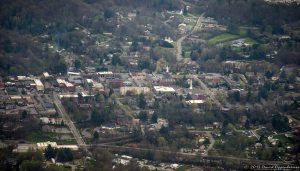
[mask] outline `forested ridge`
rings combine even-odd
[[[230,22],[241,24],[261,26],[268,26],[266,25],[278,26],[299,21],[300,17],[299,5],[295,3],[289,4],[271,4],[266,2],[262,0],[209,0],[211,1],[206,1],[200,2],[206,4],[201,8],[205,8],[206,14],[208,16],[210,16],[222,23],[228,24]]]
[[[101,34],[105,32],[110,32],[114,33],[115,22],[108,22],[107,18],[111,18],[116,9],[127,8],[134,10],[138,8],[146,8],[154,11],[177,10],[182,9],[184,5],[178,0],[83,0],[28,0],[24,1],[20,0],[1,0],[0,5],[0,72],[7,74],[26,74],[30,73],[35,74],[44,71],[48,71],[54,73],[64,73],[67,69],[67,65],[62,56],[57,53],[56,50],[65,49],[77,54],[91,56],[85,44],[80,43],[87,38],[75,28],[79,27],[87,29],[94,34]],[[295,4],[269,4],[262,0],[202,0],[198,1],[186,1],[195,6],[192,8],[198,12],[214,18],[221,24],[227,25],[242,25],[255,26],[263,30],[271,29],[274,34],[284,34],[286,25],[290,25],[299,21],[300,17],[299,5]],[[49,43],[55,45],[54,49],[48,49]],[[95,42],[95,40],[90,40],[86,42]],[[142,10],[137,12],[144,12]]]
[[[107,30],[111,32],[111,27],[105,20],[106,15],[108,15],[112,8],[118,8],[118,6],[125,6],[134,8],[140,6],[157,10],[161,10],[166,9],[170,10],[179,9],[179,4],[171,0],[155,0],[151,1],[143,0],[91,0],[30,0],[26,1],[20,0],[3,0],[0,3],[0,73],[19,74],[40,73],[45,70],[56,73],[65,72],[67,68],[62,56],[54,51],[50,51],[45,44],[40,43],[54,42],[62,48],[72,46],[76,44],[75,51],[83,45],[77,43],[81,41],[82,35],[74,30],[77,27],[83,27],[97,33],[101,33]],[[47,34],[46,40],[41,41],[36,39]]]

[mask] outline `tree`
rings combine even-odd
[[[273,116],[272,120],[272,124],[273,128],[277,130],[277,131],[281,131],[282,132],[290,130],[288,119],[287,117],[280,115],[276,115],[274,116]]]
[[[111,9],[105,9],[104,13],[104,17],[107,21],[108,18],[112,18],[115,14]]]
[[[105,98],[104,97],[102,93],[101,95],[98,91],[97,94],[96,93],[95,98],[96,102],[104,102]]]
[[[131,45],[130,50],[132,52],[134,52],[138,50],[138,42],[134,41]]]
[[[59,166],[54,164],[51,164],[45,168],[44,171],[68,171],[69,169],[63,166]]]
[[[245,123],[245,129],[250,129],[250,122],[248,118]]]
[[[83,170],[99,171],[98,170],[104,171],[108,171],[112,170],[113,165],[112,162],[114,156],[109,152],[106,150],[97,150],[99,151],[95,151],[94,156],[95,160],[89,160],[86,166],[87,168]]]
[[[159,129],[159,133],[165,136],[168,136],[169,135],[169,131],[170,131],[169,127],[162,126],[160,130]]]
[[[265,72],[265,74],[266,78],[271,79],[273,75],[273,72],[268,70],[268,71]]]
[[[146,112],[142,111],[139,113],[138,119],[139,118],[142,122],[146,122],[148,120],[148,116]]]
[[[159,45],[162,47],[167,48],[174,48],[174,46],[170,43],[166,41],[162,40],[161,40]]]
[[[54,73],[56,74],[60,73],[65,74],[67,71],[67,63],[66,65],[65,61],[61,61],[56,64],[52,66],[51,64],[50,68],[51,66],[50,70]]]
[[[286,70],[282,70],[280,73],[280,79],[285,80],[287,79],[287,75],[285,71]]]
[[[44,154],[45,158],[48,160],[52,159],[50,158],[55,158],[56,156],[57,151],[50,145],[47,145],[49,146],[45,149]]]
[[[31,160],[33,159],[37,161],[42,161],[44,160],[44,156],[42,151],[38,150],[39,151],[35,151],[31,149],[30,148],[27,152],[23,153],[22,153],[18,156],[18,160],[21,162],[27,160]]]
[[[150,65],[151,61],[150,63],[150,58],[143,58],[139,60],[138,61],[138,67],[141,69],[150,69]]]
[[[147,104],[145,97],[145,96],[142,92],[139,96],[138,100],[139,102],[139,106],[141,109],[145,109],[145,108]]]
[[[262,60],[266,58],[266,53],[264,48],[263,47],[263,46],[256,44],[254,44],[252,50],[253,48],[251,55],[250,53],[250,58],[253,59],[258,60]]]
[[[207,112],[205,113],[203,118],[205,123],[209,123],[212,124],[212,123],[217,121],[219,120],[215,117],[214,113],[210,112]]]
[[[109,90],[109,96],[111,96],[114,92],[114,91],[111,87]]]
[[[233,94],[233,96],[235,100],[235,101],[239,102],[240,100],[240,92],[239,91],[235,91]]]
[[[113,66],[120,65],[121,65],[121,61],[119,56],[117,55],[113,55],[112,60],[112,64]]]
[[[184,14],[186,16],[188,13],[187,6],[184,6],[183,12],[183,16]]]
[[[143,133],[140,127],[134,127],[133,132],[133,137],[136,142],[138,142],[142,141],[143,137]]]
[[[249,86],[247,93],[247,101],[251,101],[250,100],[252,96],[252,91],[250,87]]]
[[[61,148],[63,149],[58,149],[57,156],[57,161],[61,162],[65,162],[72,161],[73,159],[73,154],[71,150],[67,148]]]
[[[99,135],[98,131],[95,131],[93,135],[93,136],[95,140],[99,139]]]
[[[260,88],[258,94],[258,98],[260,98],[267,99],[268,97],[268,91],[264,86]]]
[[[158,116],[157,112],[154,112],[151,118],[152,123],[157,123],[158,117]]]
[[[82,65],[81,60],[77,59],[75,59],[74,64],[74,65],[76,69],[76,70],[80,69]]]
[[[24,161],[23,161],[20,167],[20,170],[23,171],[43,171],[43,163],[40,161],[34,161],[26,160]]]
[[[23,119],[27,118],[28,114],[27,110],[23,110],[21,114],[21,118]]]
[[[205,145],[206,145],[210,144],[210,140],[207,138],[206,137],[203,143]]]
[[[65,125],[63,120],[62,120],[60,125],[63,126]]]
[[[102,124],[103,123],[105,119],[104,118],[103,113],[96,109],[94,109],[91,114],[91,121],[96,124]]]
[[[157,141],[158,142],[158,146],[162,147],[167,145],[167,142],[165,138],[163,137],[159,137]]]
[[[257,156],[258,154],[258,158],[262,160],[273,160],[272,155],[273,157],[273,150],[270,148],[264,148],[266,149],[259,150]]]
[[[192,51],[190,57],[191,55],[191,60],[194,61],[196,61],[200,58],[201,50],[197,50],[199,51]]]
[[[231,23],[228,27],[228,31],[233,34],[238,34],[239,32],[239,27],[235,24]]]
[[[157,132],[155,131],[148,131],[145,133],[145,137],[147,141],[151,144],[157,145],[158,136],[159,136]]]

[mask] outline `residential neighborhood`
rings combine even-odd
[[[5,36],[4,28],[8,30],[7,40],[0,39],[0,170],[30,170],[34,168],[58,170],[229,170],[256,170],[252,166],[273,167],[289,167],[289,171],[299,169],[300,151],[300,107],[299,18],[293,16],[287,20],[289,12],[299,8],[299,4],[288,1],[277,3],[261,0],[239,2],[190,0],[162,1],[124,2],[101,2],[90,0],[76,2],[72,0],[67,6],[72,13],[58,11],[64,19],[76,14],[79,19],[63,20],[58,22],[41,9],[42,19],[26,22],[35,25],[22,32],[19,25],[13,30],[13,23],[18,21],[18,16],[10,20],[11,24],[0,22],[0,34]],[[24,40],[32,42],[24,53],[19,39],[12,38],[15,34],[22,35]],[[255,4],[269,12],[267,17],[251,8]],[[31,2],[28,6],[20,2],[15,2],[26,10],[41,5]],[[247,16],[245,12],[235,7],[240,5],[246,11],[250,11],[252,16]],[[59,2],[51,2],[49,8],[54,9]],[[275,21],[277,11],[283,15]],[[8,58],[3,63],[1,54]],[[25,16],[36,15],[24,12]],[[35,22],[41,22],[36,27]]]

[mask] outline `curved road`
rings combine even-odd
[[[181,61],[183,59],[182,54],[182,41],[187,37],[192,34],[196,31],[197,31],[200,26],[201,29],[202,23],[201,25],[201,20],[204,14],[202,14],[198,19],[195,25],[192,30],[188,33],[179,38],[176,42],[176,57],[177,61]]]

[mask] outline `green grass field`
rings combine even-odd
[[[188,52],[185,52],[184,58],[190,58],[191,56],[191,51],[186,51]]]
[[[213,37],[210,39],[208,41],[209,44],[214,44],[227,41],[240,38],[240,36],[238,35],[231,34],[227,33],[223,33],[223,34],[218,35],[214,37]]]
[[[240,35],[243,36],[247,36],[247,29],[245,28],[240,27],[239,32]]]
[[[276,134],[278,135],[274,135],[273,138],[274,139],[278,139],[280,142],[285,143],[291,143],[292,142],[290,138],[287,137],[283,134]]]
[[[48,141],[57,142],[57,144],[76,144],[76,143],[75,139],[65,140],[60,140],[56,138],[57,134],[58,136],[59,134],[48,132],[36,131],[38,132],[33,132],[25,139],[31,142],[44,142]]]
[[[245,39],[245,43],[252,45],[258,43],[256,41],[248,37],[246,38]]]
[[[210,44],[215,44],[223,42],[226,43],[224,44],[229,43],[226,45],[230,45],[230,43],[229,41],[236,39],[241,38],[245,39],[245,43],[252,45],[256,43],[258,43],[257,42],[249,37],[247,37],[247,32],[248,28],[246,27],[240,27],[239,29],[239,33],[237,34],[223,33],[215,36],[209,39],[208,42]]]

